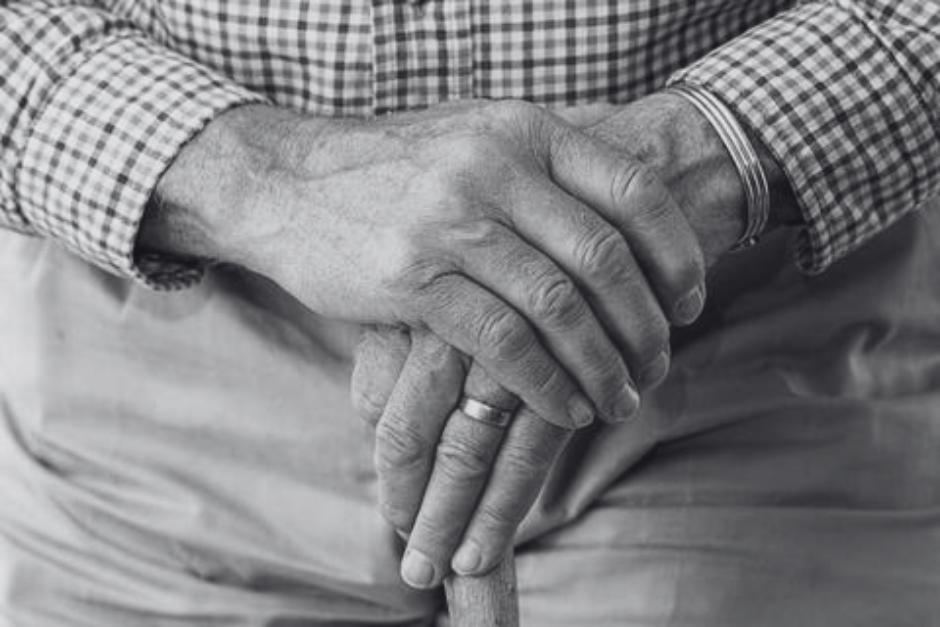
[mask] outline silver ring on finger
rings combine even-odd
[[[472,419],[485,424],[499,428],[505,428],[510,423],[515,412],[504,410],[474,398],[464,396],[461,400],[459,406],[459,410]]]

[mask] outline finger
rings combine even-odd
[[[572,431],[559,428],[544,421],[527,408],[521,408],[502,442],[483,494],[477,505],[452,562],[453,570],[462,575],[480,575],[496,566],[511,544],[517,529],[538,495],[553,463],[570,438]]]
[[[705,263],[698,240],[676,201],[652,169],[627,154],[571,128],[559,125],[553,136],[549,154],[550,168],[554,178],[564,188],[596,209],[623,233],[646,273],[669,318],[676,324],[689,324],[697,318],[704,303]]]
[[[462,276],[453,274],[438,277],[420,304],[424,320],[433,331],[447,342],[474,358],[506,388],[532,407],[547,420],[564,427],[582,427],[593,421],[594,408],[569,375],[547,351],[530,325],[518,312],[483,287]]]
[[[658,300],[624,236],[595,211],[553,184],[536,183],[529,188],[518,190],[520,196],[511,204],[522,209],[512,214],[516,227],[550,256],[576,281],[587,296],[595,312],[625,357],[630,371],[641,388],[651,387],[665,376],[669,363],[668,343],[669,325]],[[613,412],[607,404],[605,418],[627,417],[631,414]],[[540,211],[530,210],[535,205]]]
[[[490,468],[506,429],[473,419],[457,408],[449,417],[438,442],[433,469],[408,541],[401,569],[402,578],[410,585],[420,588],[437,586],[449,570],[449,562],[489,475]],[[515,409],[516,399],[487,376],[480,366],[475,363],[471,366],[464,392],[465,396],[505,409]]]
[[[353,406],[362,419],[374,427],[379,419],[399,377],[409,352],[411,343],[408,331],[402,328],[383,325],[363,327],[355,353],[354,364],[350,385],[350,392]]]
[[[463,270],[502,297],[533,324],[544,344],[574,378],[605,417],[622,420],[632,416],[638,408],[639,397],[620,352],[598,320],[577,284],[546,255],[529,245],[506,227],[494,221],[479,222],[462,234],[466,239],[459,248],[465,249],[469,240],[471,253],[460,260]],[[570,239],[565,233],[558,233],[562,239]],[[613,229],[609,228],[615,237],[620,237]]]
[[[379,505],[383,516],[397,529],[405,531],[410,529],[421,501],[434,459],[435,449],[445,422],[457,402],[464,383],[465,368],[462,356],[453,348],[428,332],[413,332],[412,348],[376,428],[374,459],[377,475]]]

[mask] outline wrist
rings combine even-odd
[[[673,94],[663,93],[650,96],[641,101],[651,112],[651,120],[648,131],[658,144],[658,149],[653,156],[653,163],[673,193],[690,226],[697,235],[709,267],[738,241],[747,226],[747,210],[745,190],[740,176],[720,136],[710,122],[688,100]]]
[[[593,132],[621,147],[627,148],[655,168],[669,187],[698,238],[709,266],[734,245],[746,231],[748,214],[747,203],[741,176],[717,131],[697,108],[681,96],[664,92],[651,95],[628,105],[620,112],[592,128]],[[769,182],[771,210],[766,230],[799,221],[799,211],[788,180],[769,152],[752,134],[748,134]]]
[[[744,209],[744,230],[730,250],[746,248],[752,245],[764,234],[783,224],[791,224],[799,221],[799,210],[787,178],[771,154],[752,131],[743,127],[729,108],[707,91],[679,85],[663,95],[678,96],[688,105],[680,116],[694,127],[700,127],[708,140],[701,142],[707,149],[706,160],[715,158],[726,165],[714,169],[715,178],[711,184],[729,189],[732,178],[738,182],[737,189],[743,189],[743,201]],[[727,210],[737,209],[740,203],[728,203]],[[689,137],[680,131],[679,137]],[[680,120],[676,125],[683,128]],[[722,185],[724,179],[728,184]]]
[[[261,263],[252,247],[260,234],[269,231],[279,204],[261,201],[271,189],[271,176],[287,167],[292,143],[288,139],[296,135],[297,125],[311,127],[315,121],[290,111],[267,105],[247,105],[228,110],[215,118],[180,151],[158,182],[144,216],[138,237],[138,250],[183,258],[239,264],[257,270]]]
[[[792,187],[789,180],[776,159],[751,129],[745,127],[745,131],[756,151],[767,178],[770,191],[770,212],[767,229],[771,230],[783,226],[791,226],[800,224],[804,221]]]

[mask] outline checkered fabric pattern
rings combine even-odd
[[[830,2],[808,2],[773,19],[719,49],[672,78],[704,86],[726,103],[754,130],[782,166],[799,198],[806,223],[797,251],[799,264],[807,273],[817,273],[890,225],[904,214],[940,193],[940,3],[936,0],[834,0]]]
[[[555,107],[596,101],[627,102],[662,87],[669,79],[697,84],[718,95],[775,154],[793,184],[807,222],[798,260],[809,273],[822,270],[940,190],[940,5],[934,0],[831,0],[799,3],[788,0],[321,0],[0,0],[0,226],[55,238],[93,263],[160,288],[188,284],[199,269],[163,259],[140,259],[133,254],[137,228],[153,187],[182,145],[220,111],[248,102],[269,102],[319,115],[363,117],[422,107],[457,98],[521,98]]]

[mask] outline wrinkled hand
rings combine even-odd
[[[538,107],[516,102],[466,102],[369,121],[321,121],[308,133],[303,121],[283,120],[267,127],[253,119],[247,133],[287,134],[267,162],[258,164],[260,183],[248,186],[246,205],[256,207],[253,228],[238,226],[241,238],[229,238],[223,256],[270,277],[313,310],[328,317],[425,327],[476,360],[546,420],[565,427],[588,424],[596,411],[607,419],[625,419],[636,411],[638,399],[634,378],[661,377],[667,365],[668,321],[687,321],[698,313],[683,305],[701,291],[703,259],[694,234],[656,176],[635,159],[581,133]]]
[[[407,332],[382,330],[364,334],[353,382],[354,399],[362,414],[377,424],[376,460],[383,513],[397,528],[411,531],[402,574],[410,584],[433,585],[440,581],[458,544],[462,547],[453,559],[453,569],[464,574],[479,574],[496,565],[538,492],[551,463],[567,441],[569,432],[544,423],[531,411],[523,408],[505,438],[485,426],[471,424],[454,408],[461,391],[462,374],[468,366],[461,354],[427,333],[414,333],[411,346]],[[680,104],[655,97],[627,107],[595,106],[568,113],[567,118],[591,126],[590,131],[616,146],[638,152],[668,178],[698,232],[710,238],[705,244],[708,261],[712,263],[740,232],[740,192],[735,173],[710,129]],[[463,392],[475,398],[492,398],[501,392],[477,366],[473,364]],[[675,151],[679,141],[667,133],[678,133],[688,146],[680,155]],[[681,114],[681,125],[664,120]],[[417,575],[432,572],[431,580],[419,580]],[[431,566],[419,569],[422,558]]]
[[[356,406],[376,427],[375,457],[382,514],[398,529],[410,531],[402,568],[402,579],[416,587],[434,587],[447,574],[452,555],[454,570],[463,574],[483,573],[495,566],[512,540],[517,527],[535,499],[547,472],[573,431],[551,425],[526,407],[520,408],[507,430],[477,421],[454,409],[461,392],[509,410],[519,403],[514,396],[497,384],[478,365],[429,332],[408,332],[397,329],[366,330],[358,347],[353,389],[358,391]]]

